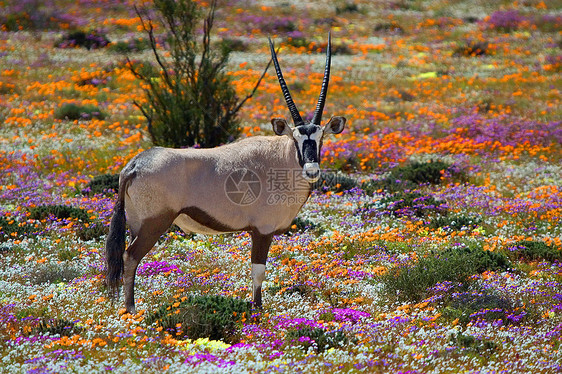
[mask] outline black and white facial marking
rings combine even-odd
[[[292,132],[293,138],[296,144],[297,152],[300,166],[303,168],[303,177],[311,183],[316,182],[320,176],[320,169],[319,165],[320,161],[320,151],[323,132],[321,126],[310,124],[295,127]]]
[[[278,62],[273,42],[269,38],[270,51],[281,89],[296,128],[291,128],[284,119],[277,118],[272,119],[273,130],[278,135],[286,135],[292,137],[296,146],[299,163],[302,168],[302,175],[304,179],[311,183],[316,182],[320,176],[320,153],[324,134],[329,133],[337,134],[343,131],[346,120],[342,117],[332,117],[328,123],[322,128],[320,124],[328,89],[330,73],[331,51],[331,35],[329,35],[326,56],[326,62],[321,90],[317,105],[311,122],[304,122],[292,98]]]
[[[303,178],[310,183],[316,182],[320,176],[320,155],[323,136],[330,133],[338,134],[342,132],[345,126],[346,118],[337,116],[332,118],[324,127],[309,123],[291,128],[285,120],[281,118],[276,118],[272,119],[273,130],[278,135],[286,135],[290,137],[294,140],[296,146],[299,163],[303,169],[302,174]]]

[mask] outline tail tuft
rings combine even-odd
[[[124,207],[124,199],[121,197],[122,193],[120,190],[120,196],[118,202],[115,204],[108,234],[105,245],[106,267],[106,281],[111,299],[113,300],[118,297],[120,283],[124,268],[123,255],[125,251],[126,223],[126,219]]]

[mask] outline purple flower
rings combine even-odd
[[[158,274],[163,273],[175,272],[180,274],[184,273],[176,265],[170,264],[164,261],[156,261],[147,263],[141,265],[138,271],[138,274],[141,275],[153,276]]]
[[[508,32],[517,29],[519,25],[527,19],[516,10],[506,10],[504,11],[497,11],[491,14],[486,21],[491,28],[497,29],[501,31]]]
[[[359,311],[349,308],[334,308],[329,310],[333,315],[333,321],[355,324],[361,320],[361,319],[371,317],[370,313]]]

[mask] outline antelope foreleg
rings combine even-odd
[[[268,252],[272,241],[273,235],[271,234],[267,235],[263,235],[256,232],[252,232],[252,247],[251,254],[252,268],[251,273],[252,279],[253,301],[257,307],[262,307],[262,284],[265,279],[265,271]]]

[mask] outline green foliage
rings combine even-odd
[[[32,330],[32,334],[45,335],[53,335],[66,336],[70,337],[74,335],[79,334],[83,331],[82,327],[76,325],[75,322],[64,319],[50,319],[45,317],[40,320],[38,325]]]
[[[446,262],[448,258],[465,258],[467,261],[467,267],[471,269],[472,274],[485,272],[486,271],[505,271],[513,267],[509,260],[504,254],[497,252],[484,250],[478,245],[474,245],[472,246],[459,246],[451,247],[442,252],[439,256],[443,258]]]
[[[304,298],[308,297],[315,298],[315,294],[314,290],[310,285],[303,283],[292,283],[290,284],[278,284],[274,286],[271,286],[267,288],[268,293],[272,295],[281,293],[282,294],[297,294]]]
[[[122,54],[141,52],[149,48],[150,48],[150,44],[146,39],[142,38],[135,38],[125,41],[120,41],[110,44],[108,48],[109,51]]]
[[[444,174],[452,165],[439,160],[435,161],[433,161],[423,163],[419,162],[413,162],[407,165],[394,168],[391,172],[391,177],[394,179],[406,180],[418,185],[421,184],[440,184]]]
[[[244,52],[248,51],[249,47],[247,43],[240,39],[230,38],[224,38],[221,42],[221,47],[230,51]]]
[[[96,49],[106,47],[110,42],[105,35],[97,31],[91,31],[87,32],[79,30],[77,31],[73,31],[64,36],[59,40],[55,43],[55,47],[60,48],[68,48],[83,47],[89,50],[92,49]]]
[[[93,118],[104,119],[105,115],[99,108],[93,105],[79,105],[72,103],[66,103],[61,106],[55,110],[54,117],[61,120],[88,120]]]
[[[443,315],[452,320],[457,319],[461,325],[466,325],[470,322],[479,319],[490,321],[502,320],[503,324],[519,322],[526,313],[519,309],[512,300],[493,292],[484,289],[482,292],[476,292],[462,293],[454,297],[446,303],[443,309]]]
[[[449,176],[455,179],[463,180],[465,177],[463,172],[458,170],[448,163],[438,160],[436,161],[432,160],[428,162],[415,162],[402,166],[398,166],[392,169],[389,176],[381,180],[372,180],[364,182],[360,187],[368,194],[372,194],[379,190],[384,190],[388,192],[394,192],[414,189],[421,184],[431,184],[435,185],[440,184],[445,176]]]
[[[490,340],[481,338],[477,338],[473,336],[469,335],[465,335],[458,331],[457,335],[451,334],[450,339],[451,343],[457,347],[466,349],[470,353],[475,353],[479,355],[484,354],[489,355],[500,349],[500,345]]]
[[[319,225],[308,219],[304,219],[300,217],[297,217],[292,221],[291,226],[287,232],[287,234],[293,234],[299,232],[304,232],[310,230],[315,230],[319,228]]]
[[[176,147],[197,146],[205,148],[217,146],[235,140],[240,133],[238,113],[243,104],[253,93],[242,100],[239,99],[225,70],[231,50],[226,44],[220,45],[218,49],[211,49],[211,32],[214,20],[215,2],[211,4],[209,12],[203,23],[203,33],[202,42],[198,41],[201,12],[194,0],[154,0],[153,5],[160,21],[158,27],[166,34],[166,44],[169,48],[170,58],[165,60],[161,55],[154,33],[155,22],[147,9],[137,10],[155,57],[160,73],[156,78],[130,66],[133,73],[145,86],[146,102],[137,105],[148,121],[148,130],[154,143],[161,146]],[[261,78],[254,89],[260,84]]]
[[[58,260],[63,261],[71,261],[75,259],[80,255],[80,251],[75,247],[70,247],[59,249],[57,252],[57,256]]]
[[[42,220],[47,218],[52,215],[57,219],[68,219],[70,218],[78,220],[82,222],[89,222],[90,220],[88,213],[83,209],[70,206],[66,205],[40,205],[29,209],[30,214],[30,218],[38,220]]]
[[[289,37],[284,40],[284,44],[290,45],[297,48],[306,47],[310,46],[310,41],[308,40],[304,37]]]
[[[13,218],[0,217],[0,243],[12,239],[21,239],[22,237],[29,236],[34,234],[38,231],[36,226],[25,222],[21,222],[17,219]]]
[[[359,7],[356,3],[350,2],[346,2],[344,5],[336,7],[336,14],[339,15],[346,13],[360,13],[361,11]]]
[[[72,25],[67,15],[62,9],[58,9],[58,7],[50,6],[42,0],[27,0],[23,1],[13,1],[3,2],[0,17],[0,29],[11,32],[15,32],[23,30],[59,30],[63,24],[67,27]]]
[[[390,32],[396,34],[400,34],[404,33],[404,29],[395,21],[394,21],[389,22],[377,23],[373,29],[376,32]]]
[[[215,295],[205,295],[197,296],[189,295],[185,301],[179,302],[173,301],[165,304],[147,316],[146,324],[155,324],[172,334],[192,339],[205,338],[216,340],[231,341],[235,339],[236,328],[243,321],[250,318],[252,304],[238,299]]]
[[[422,300],[428,296],[428,289],[438,283],[447,282],[467,286],[472,275],[489,270],[507,270],[511,265],[506,257],[500,253],[485,251],[480,247],[476,246],[470,247],[450,247],[438,254],[431,254],[426,257],[421,257],[414,265],[391,268],[386,274],[381,277],[385,291],[390,295],[396,295],[399,299],[417,301]]]
[[[311,346],[315,349],[317,353],[321,353],[331,348],[340,348],[349,342],[349,340],[345,334],[341,331],[329,332],[321,328],[301,325],[302,326],[297,326],[288,330],[286,336],[286,343],[293,345],[300,346],[302,350],[307,351]]]
[[[342,252],[342,258],[345,260],[353,260],[357,257],[363,255],[369,256],[377,250],[375,245],[370,242],[362,240],[356,240],[344,239],[338,247],[334,249],[334,252]]]
[[[94,179],[89,182],[85,189],[81,190],[83,194],[93,195],[98,194],[102,194],[110,195],[118,192],[119,184],[119,174],[105,174],[94,177]]]
[[[97,222],[87,223],[81,225],[77,228],[76,233],[79,238],[84,241],[96,240],[103,236],[108,234],[109,227],[104,225],[101,221],[95,221]]]
[[[418,192],[398,192],[388,196],[386,196],[380,200],[381,209],[388,212],[394,216],[413,215],[417,217],[423,217],[432,212],[442,213],[447,211],[447,209],[443,202],[436,200],[432,195],[424,195]],[[363,209],[372,207],[370,203],[365,205]]]
[[[30,282],[37,285],[41,284],[50,283],[52,284],[65,283],[69,282],[78,277],[83,275],[82,272],[75,268],[67,266],[69,265],[63,263],[59,264],[50,264],[45,264],[30,274]]]
[[[551,246],[541,241],[519,241],[509,246],[512,250],[510,253],[510,257],[520,259],[526,261],[539,261],[543,260],[551,262],[562,261],[562,250],[554,246]]]
[[[357,181],[353,178],[349,177],[346,175],[338,171],[339,172],[322,172],[318,181],[313,184],[312,189],[323,192],[331,191],[332,192],[341,192],[350,190],[357,187]]]
[[[465,44],[467,45],[457,47],[453,53],[453,56],[458,56],[473,57],[485,55],[490,55],[489,45],[487,42],[477,41],[470,41]]]
[[[372,195],[376,192],[383,192],[392,193],[407,190],[412,190],[417,187],[414,183],[407,181],[401,181],[388,177],[381,179],[374,179],[366,181],[361,183],[360,188],[368,195]]]
[[[482,218],[477,216],[471,216],[458,214],[456,215],[451,215],[441,216],[433,218],[429,224],[429,227],[435,229],[439,228],[443,228],[455,231],[468,230],[472,230],[477,227],[482,223]]]
[[[132,60],[128,59],[124,64],[118,64],[118,67],[123,67],[135,72],[144,77],[158,81],[160,74],[156,67],[151,63],[146,61],[136,60]]]

